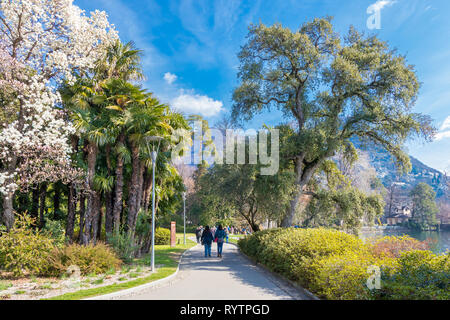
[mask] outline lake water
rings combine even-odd
[[[404,229],[404,230],[385,228],[387,229],[379,229],[373,230],[363,229],[360,236],[362,239],[383,237],[386,236],[395,236],[408,235],[418,240],[423,241],[429,239],[433,240],[434,245],[435,244],[431,250],[436,253],[443,253],[450,249],[450,230],[441,230],[440,232],[434,231],[430,231],[424,232],[409,230]]]

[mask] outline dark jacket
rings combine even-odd
[[[203,232],[201,238],[202,244],[212,245],[211,244],[214,239],[213,238],[213,236],[210,230],[204,231]]]

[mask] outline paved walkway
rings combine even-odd
[[[213,244],[212,257],[205,259],[203,246],[198,245],[185,253],[181,261],[179,273],[174,279],[155,287],[126,296],[117,297],[114,299],[157,300],[288,300],[308,299],[308,297],[274,277],[269,273],[253,264],[246,258],[240,254],[236,246],[229,244],[224,244],[223,253],[223,258],[217,258],[216,244]]]

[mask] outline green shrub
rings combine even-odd
[[[333,254],[342,254],[347,251],[364,252],[368,249],[361,240],[354,236],[336,230],[320,228],[314,229],[299,229],[289,228],[287,229],[271,229],[260,232],[239,241],[239,245],[242,251],[255,258],[259,262],[265,265],[275,272],[281,273],[292,280],[297,281],[306,287],[312,281],[316,271],[311,269],[312,263],[318,259]]]
[[[107,235],[107,239],[108,243],[113,249],[120,259],[126,263],[132,262],[138,249],[138,247],[135,243],[134,237],[130,233],[126,232],[114,232]]]
[[[320,297],[327,299],[450,299],[449,289],[450,273],[449,255],[435,255],[429,251],[418,251],[413,249],[424,248],[427,244],[407,237],[387,237],[377,241],[373,244],[366,244],[355,236],[335,230],[319,228],[315,229],[297,229],[289,228],[265,230],[239,240],[238,245],[242,251],[275,272],[279,273],[297,282]],[[372,273],[367,272],[370,266],[378,266],[381,271],[381,289],[369,290],[366,283]]]
[[[44,227],[43,232],[46,236],[53,239],[56,246],[63,246],[65,243],[65,230],[62,222],[61,221],[51,220],[47,220]]]
[[[65,273],[70,266],[78,266],[82,275],[93,274],[100,274],[108,272],[112,268],[118,269],[121,265],[121,261],[110,247],[102,243],[99,243],[94,246],[90,245],[85,246],[76,244],[69,245],[63,248],[59,248],[54,251],[52,257],[52,261],[54,268],[54,272],[57,274]]]
[[[169,245],[170,243],[170,231],[169,229],[161,228],[156,228],[155,233],[155,245]]]
[[[54,248],[54,243],[53,239],[49,238],[42,233],[35,231],[31,227],[34,223],[32,218],[25,216],[18,216],[14,227],[8,232],[3,233],[0,239],[0,268],[8,272],[12,272],[14,276],[22,276],[26,273],[34,275],[46,275],[51,270],[52,266],[49,259]]]
[[[412,250],[414,251],[405,252],[401,254],[397,261],[398,265],[394,268],[386,268],[382,273],[382,288],[374,293],[375,298],[382,299],[407,299],[412,300],[416,299],[421,300],[435,299],[450,300],[450,256],[448,253],[444,255],[436,255],[429,251],[419,250]]]

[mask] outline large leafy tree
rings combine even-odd
[[[437,225],[437,221],[436,216],[439,211],[438,207],[436,203],[436,194],[432,187],[425,183],[419,183],[412,189],[410,193],[410,197],[412,198],[413,206],[412,215],[413,213],[413,219],[417,224],[420,229],[427,229],[436,225]]]
[[[278,108],[293,122],[294,130],[285,147],[288,151],[283,155],[293,166],[296,190],[293,194],[282,225],[291,226],[301,197],[325,160],[351,145],[350,138],[357,137],[364,142],[371,142],[381,146],[394,156],[400,169],[407,171],[411,168],[408,157],[402,150],[402,145],[407,138],[414,135],[430,139],[434,131],[429,117],[411,111],[417,96],[419,85],[413,66],[407,64],[405,57],[398,54],[375,36],[363,36],[352,27],[344,39],[335,33],[330,18],[314,20],[303,25],[298,30],[293,31],[280,25],[266,26],[262,24],[250,26],[247,41],[239,54],[240,65],[239,74],[240,84],[234,91],[233,117],[237,120],[248,120],[265,109]]]

